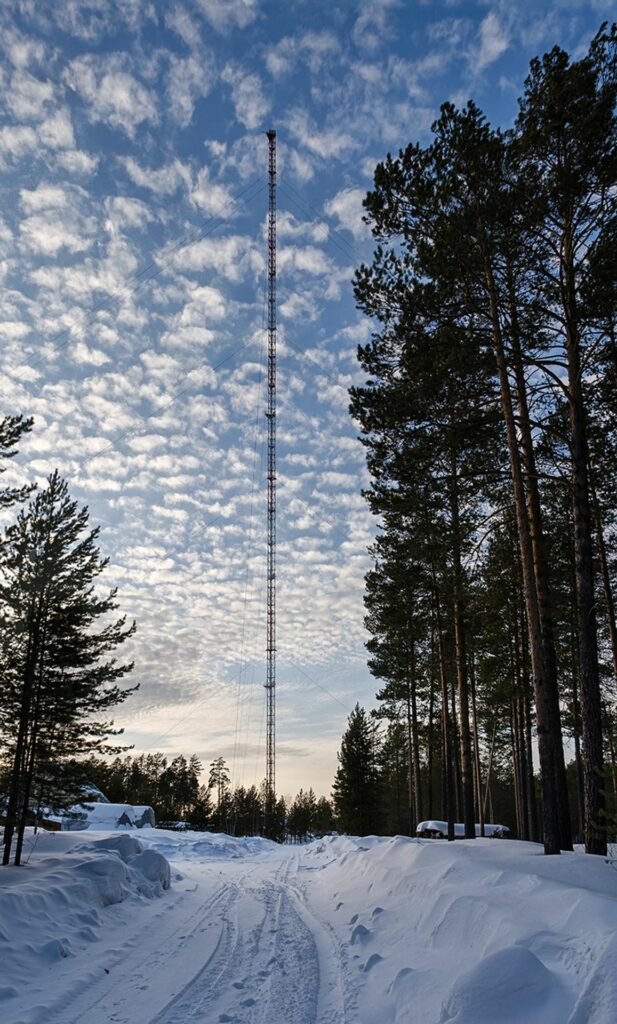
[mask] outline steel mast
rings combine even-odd
[[[267,132],[269,155],[268,167],[269,183],[268,236],[267,249],[268,345],[267,406],[266,416],[268,425],[267,460],[267,591],[266,692],[267,714],[266,767],[266,830],[270,823],[275,801],[276,787],[275,773],[276,763],[276,341],[277,337],[276,298],[276,131],[271,129]]]

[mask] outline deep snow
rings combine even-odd
[[[617,1013],[617,869],[601,859],[573,854],[548,859],[533,844],[487,839],[451,844],[437,840],[331,837],[300,847],[197,833],[145,830],[134,833],[56,833],[42,837],[25,868],[0,871],[0,1021],[8,1024],[300,1024],[615,1024]]]

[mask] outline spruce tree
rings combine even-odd
[[[357,703],[348,720],[348,726],[343,736],[338,757],[339,764],[333,785],[333,799],[336,818],[339,829],[347,834],[364,835],[380,832],[381,818],[380,795],[380,783],[378,766],[379,742],[376,727],[362,707]]]

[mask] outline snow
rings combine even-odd
[[[601,858],[569,854],[547,859],[535,844],[485,839],[452,843],[419,839],[333,836],[302,846],[278,846],[263,840],[145,828],[138,832],[54,833],[39,838],[25,868],[0,871],[0,1018],[4,1024],[108,1024],[342,1024],[615,1024],[617,1000],[617,868]]]
[[[416,830],[418,835],[425,833],[438,833],[445,838],[448,832],[448,823],[444,820],[427,820],[419,823]],[[484,827],[485,837],[493,838],[507,836],[510,830],[506,825],[485,823]],[[454,823],[454,833],[456,838],[464,838],[465,834],[465,827],[463,823]],[[475,828],[476,837],[480,837],[481,833],[481,828],[480,824],[476,823]]]
[[[146,825],[154,825],[155,821],[154,813],[151,807],[125,804],[114,804],[106,800],[85,806],[77,805],[70,810],[74,818],[58,819],[62,823],[62,827],[71,830],[92,830],[115,829],[122,818],[124,828],[140,828]]]

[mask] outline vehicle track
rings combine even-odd
[[[135,956],[136,950],[143,954],[143,948],[137,945],[138,937],[134,936],[127,944],[105,959],[104,975],[99,965],[84,996],[81,981],[79,993],[67,1014],[67,997],[59,1005],[51,1008],[47,1019],[50,1024],[90,1024],[95,1020],[108,1021],[112,1024],[135,1024],[135,1004],[149,987],[150,979],[166,972],[170,978],[174,975],[173,965],[211,928],[213,918],[224,912],[225,903],[229,900],[229,882],[217,888],[185,918],[168,930],[160,926],[159,920],[152,921],[157,931],[152,931],[147,944],[149,948],[145,955]],[[219,934],[209,959],[216,955],[221,939]],[[202,962],[200,972],[206,966]]]
[[[295,882],[298,866],[298,856],[286,850],[272,874],[249,885],[246,876],[241,883],[229,886],[229,901],[225,909],[225,933],[216,953],[174,999],[151,1020],[151,1024],[268,1024],[274,1020],[284,1020],[286,1024],[344,1024],[346,1018],[339,967],[339,951],[331,934],[313,916]]]

